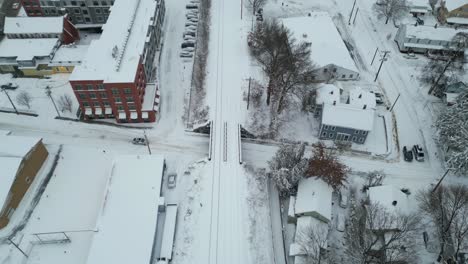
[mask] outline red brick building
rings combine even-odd
[[[116,1],[112,7],[112,11],[106,23],[103,27],[103,32],[99,40],[92,42],[89,48],[88,53],[80,66],[76,67],[70,78],[70,83],[79,102],[82,115],[85,119],[108,118],[114,118],[119,122],[129,122],[133,123],[146,122],[155,122],[157,113],[159,109],[159,91],[155,81],[156,73],[155,60],[161,40],[161,30],[164,19],[165,9],[163,0],[137,0],[133,1]],[[142,35],[142,30],[147,33]]]
[[[28,16],[43,16],[44,14],[40,4],[40,1],[38,0],[21,0],[21,4],[24,8]]]

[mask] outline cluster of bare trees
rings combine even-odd
[[[441,185],[435,190],[429,189],[420,193],[418,197],[421,210],[430,218],[433,225],[436,229],[436,233],[439,240],[440,248],[440,252],[439,257],[442,263],[449,260],[456,260],[460,251],[466,244],[468,232],[468,188],[463,185],[459,185],[445,186]]]
[[[266,4],[266,0],[248,0],[248,3],[252,11],[252,14],[255,15],[258,10],[262,8]]]
[[[314,83],[314,73],[315,67],[310,59],[310,44],[302,42],[298,43],[291,35],[290,31],[275,20],[259,23],[255,29],[249,36],[249,43],[251,54],[261,66],[268,79],[268,84],[266,87],[266,103],[270,108],[271,115],[270,128],[271,131],[276,131],[279,125],[279,115],[294,102],[301,101],[308,87]]]
[[[335,189],[338,189],[345,184],[349,170],[338,158],[334,151],[327,148],[321,143],[313,145],[312,157],[306,158],[304,154],[305,148],[305,144],[289,145],[282,145],[269,163],[269,170],[268,177],[274,182],[282,196],[288,196],[296,193],[299,181],[305,177],[316,177],[320,178]]]
[[[463,68],[464,60],[464,52],[468,45],[468,33],[460,32],[453,37],[452,42],[454,43],[449,51],[446,51],[444,56],[435,57],[431,59],[423,69],[420,78],[421,83],[431,86],[427,93],[440,97],[441,97],[445,91],[448,84],[457,82],[464,73],[464,66]]]
[[[406,0],[377,0],[373,7],[374,11],[377,13],[377,17],[380,18],[385,18],[385,24],[387,24],[388,23],[390,19],[392,19],[394,23],[403,16],[409,12],[409,6]]]
[[[419,226],[420,218],[415,214],[406,214],[390,211],[377,203],[368,203],[359,204],[352,204],[351,213],[345,235],[346,246],[345,250],[347,263],[354,264],[379,263],[401,263],[398,261],[407,261],[404,263],[418,263],[415,259],[415,236],[419,234]]]

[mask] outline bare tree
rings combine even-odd
[[[252,9],[253,15],[255,15],[257,11],[261,8],[266,4],[266,0],[248,0],[248,2],[250,6]]]
[[[438,118],[435,124],[437,128],[439,142],[446,148],[445,153],[446,164],[448,168],[452,168],[464,176],[468,173],[468,123],[465,121],[468,120],[468,91],[464,91],[458,96],[455,104],[443,110],[443,111]]]
[[[468,232],[468,224],[467,220],[468,216],[468,187],[461,185],[457,185],[445,186],[441,185],[434,191],[429,189],[423,191],[418,194],[418,199],[421,210],[432,219],[433,224],[436,226],[440,244],[440,257],[444,260],[455,258],[458,254],[462,245],[466,239],[466,236]]]
[[[20,105],[26,106],[29,110],[31,107],[32,98],[31,96],[28,92],[24,91],[21,91],[16,97],[16,102]]]
[[[381,170],[377,171],[377,170],[367,172],[365,176],[366,182],[363,187],[363,191],[365,191],[369,189],[370,187],[381,186],[386,176],[386,174]]]
[[[340,161],[334,151],[330,149],[326,149],[322,142],[313,145],[312,157],[309,160],[308,167],[306,173],[307,177],[319,177],[331,186],[336,190],[338,189],[346,183],[347,175],[350,171],[349,168]]]
[[[309,224],[306,229],[301,231],[296,238],[295,242],[299,245],[300,255],[304,255],[307,260],[307,263],[321,263],[321,261],[324,257],[325,251],[327,247],[327,240],[328,231],[326,226],[320,226]]]
[[[457,75],[461,75],[464,71],[464,52],[467,47],[468,49],[468,33],[462,32],[458,32],[452,39],[450,46],[449,45],[450,50],[446,51],[447,56],[443,57],[447,61],[440,60],[430,61],[424,70],[421,80],[426,83],[431,84],[431,88],[429,89],[428,94],[435,94],[440,95],[445,91],[446,83],[450,81],[454,82],[458,79]]]
[[[407,261],[407,263],[417,263],[417,261],[410,261],[414,256],[415,237],[418,231],[420,218],[414,214],[410,214],[406,215],[389,211],[377,203],[369,203],[367,204],[356,204],[352,205],[350,217],[345,235],[346,245],[345,251],[348,259],[347,263],[356,264],[365,264],[374,262],[379,263],[399,263],[399,261]]]
[[[306,158],[304,158],[305,146],[304,144],[299,144],[295,145],[281,145],[272,160],[268,162],[270,171],[269,174],[270,179],[274,182],[282,196],[288,196],[296,193],[299,181],[303,176],[305,172],[307,164]]]
[[[258,24],[254,31],[249,36],[249,43],[251,54],[258,61],[266,75],[268,76],[267,94],[266,101],[267,105],[270,105],[271,97],[279,75],[281,71],[281,67],[282,61],[288,49],[288,37],[290,33],[286,28],[281,25],[275,20],[267,21]]]
[[[387,24],[390,19],[396,20],[402,17],[404,14],[409,12],[409,7],[406,0],[377,0],[373,7],[374,10],[377,14],[378,18],[380,18],[384,17],[386,19],[385,24]]]
[[[72,112],[73,102],[72,98],[68,94],[64,94],[60,96],[58,101],[58,105],[62,113],[66,111],[70,112],[70,113]]]

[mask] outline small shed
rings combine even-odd
[[[319,178],[315,177],[309,177],[311,178],[302,179],[299,183],[295,206],[295,212],[296,216],[312,216],[321,221],[328,223],[331,218],[332,196],[333,188]]]

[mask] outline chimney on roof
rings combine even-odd
[[[364,103],[363,109],[366,109],[367,107],[366,103],[365,105]]]
[[[330,94],[333,95],[333,93],[335,92],[331,91]]]
[[[307,34],[305,33],[303,33],[303,38],[307,38]]]
[[[333,101],[333,105],[336,105],[336,101],[337,100]]]
[[[397,201],[395,199],[392,203],[393,206],[396,206],[397,205]]]
[[[358,98],[362,98],[362,94],[359,94]]]

